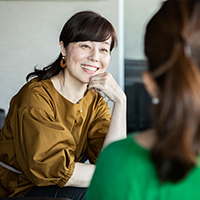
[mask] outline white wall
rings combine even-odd
[[[74,1],[68,2],[64,1],[60,2],[56,1],[28,1],[0,1],[0,107],[8,111],[9,103],[12,96],[17,93],[17,92],[25,82],[25,78],[28,73],[31,72],[36,64],[45,65],[50,63],[58,56],[60,51],[58,38],[63,25],[75,12],[82,10],[92,10],[98,12],[109,20],[114,26],[119,37],[119,46],[113,51],[112,56],[111,63],[107,71],[111,72],[118,83],[123,87],[123,60],[123,29],[119,19],[123,18],[120,17],[124,0],[103,0],[98,1],[89,2],[85,1],[81,2]]]
[[[64,1],[44,1],[34,0],[32,1],[0,1],[0,108],[4,108],[7,112],[9,106],[9,102],[11,98],[20,88],[25,82],[25,78],[28,73],[33,71],[33,67],[37,64],[44,65],[48,64],[58,56],[59,51],[58,38],[62,27],[67,20],[76,12],[82,10],[93,10],[98,12],[111,21],[116,29],[119,40],[119,46],[113,51],[112,56],[111,63],[107,71],[111,72],[122,88],[124,82],[123,59],[144,59],[143,48],[143,40],[145,27],[149,19],[156,11],[161,4],[162,0],[95,0],[88,0]],[[124,18],[123,15],[123,8],[124,10]],[[124,34],[124,41],[123,38],[123,32]]]
[[[160,6],[163,0],[124,0],[124,45],[125,43],[124,49],[124,53],[125,59],[144,59],[143,46],[143,40],[145,31],[145,27],[147,23],[152,16],[157,10]]]

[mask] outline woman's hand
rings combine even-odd
[[[123,91],[114,79],[110,73],[106,72],[103,73],[99,74],[98,74],[92,77],[89,83],[88,88],[89,89],[91,89],[94,93],[95,91],[95,90],[103,92],[109,99],[115,103],[120,102],[124,99],[126,98],[126,96]]]

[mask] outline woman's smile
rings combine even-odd
[[[91,74],[95,74],[95,72],[100,68],[93,66],[89,65],[81,64],[82,69],[87,73]]]

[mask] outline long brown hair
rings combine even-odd
[[[149,66],[149,70],[152,74],[159,87],[159,104],[155,106],[155,128],[158,140],[151,150],[151,158],[156,167],[158,176],[162,182],[170,181],[175,182],[179,181],[184,178],[191,169],[196,165],[200,148],[200,75],[198,58],[200,55],[200,45],[195,44],[196,36],[200,37],[200,24],[198,21],[200,17],[199,11],[200,7],[200,0],[169,0],[164,2],[159,10],[149,22],[146,28],[145,39],[145,53],[147,57]]]
[[[61,32],[59,40],[64,42],[64,48],[68,48],[69,43],[83,41],[92,41],[101,42],[105,41],[111,37],[111,41],[110,52],[112,51],[114,47],[117,43],[117,38],[115,30],[111,23],[106,19],[99,14],[92,11],[82,11],[73,15],[65,24]],[[65,70],[60,66],[60,62],[62,58],[61,52],[60,54],[56,60],[51,64],[45,67],[41,70],[35,67],[34,72],[32,72],[27,75],[26,80],[28,81],[30,77],[36,76],[41,80],[47,79],[52,77],[56,75],[63,70]]]

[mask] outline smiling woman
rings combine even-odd
[[[113,78],[110,73],[105,72],[109,64],[112,50],[117,42],[115,31],[110,22],[100,15],[91,11],[82,11],[72,16],[65,24],[60,35],[60,54],[57,59],[53,63],[42,69],[36,69],[27,76],[27,81],[33,77],[28,83],[24,85],[11,101],[10,108],[0,135],[0,170],[0,196],[57,197],[66,197],[72,199],[84,199],[86,189],[90,183],[94,171],[97,158],[101,149],[112,142],[126,137],[126,96],[120,87]],[[97,91],[99,91],[108,97],[114,104],[113,111],[111,116],[108,104]],[[86,156],[91,164],[80,163],[82,156]],[[21,173],[14,173],[11,168]]]
[[[66,50],[63,43],[64,42],[60,42],[61,48],[61,53],[64,58],[66,63],[65,76],[68,76],[68,79],[70,79],[70,83],[74,85],[82,85],[82,83],[89,83],[90,80],[93,75],[105,72],[105,71],[109,64],[110,60],[110,53],[111,37],[104,42],[96,42],[92,41],[76,42],[70,43],[67,48]]]

